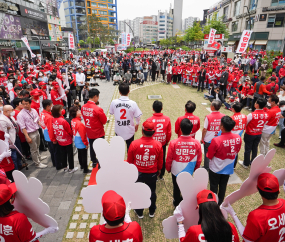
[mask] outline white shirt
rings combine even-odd
[[[128,96],[121,96],[119,99],[113,100],[110,106],[110,114],[115,116],[115,133],[119,136],[120,136],[125,140],[127,140],[131,138],[135,133],[135,129],[134,118],[136,119],[136,124],[139,124],[142,113],[137,104],[135,101],[130,100]]]
[[[76,82],[78,86],[84,86],[85,84],[85,74],[83,73],[78,74],[80,73],[76,73]]]

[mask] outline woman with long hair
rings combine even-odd
[[[198,242],[202,241],[213,242],[239,242],[239,237],[236,229],[234,225],[226,220],[223,215],[217,203],[216,196],[212,191],[208,190],[203,190],[197,194],[197,202],[199,210],[199,218],[198,225],[194,225],[190,227],[185,236],[185,231],[183,223],[184,219],[180,205],[175,208],[174,215],[177,220],[178,227],[178,231],[180,242]]]

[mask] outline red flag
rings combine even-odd
[[[221,44],[217,42],[213,42],[211,46],[213,48],[218,50],[220,48]]]

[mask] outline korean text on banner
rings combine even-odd
[[[69,49],[73,49],[74,51],[75,48],[74,37],[72,33],[70,33],[69,36],[68,40],[69,44]]]
[[[26,37],[22,37],[21,39],[25,44],[27,48],[30,52],[32,58],[35,58],[36,56],[32,51],[28,42],[28,39]]]
[[[239,42],[238,49],[237,47],[236,53],[241,53],[245,52],[248,46],[249,40],[250,40],[252,31],[248,30],[244,30],[242,34],[241,38]]]
[[[216,30],[211,28],[210,30],[208,43],[209,45],[214,43],[215,39],[215,36]]]

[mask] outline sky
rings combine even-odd
[[[117,0],[118,10],[118,19],[121,20],[128,19],[132,20],[137,17],[141,17],[145,16],[156,15],[158,14],[158,10],[163,10],[161,11],[169,10],[170,4],[171,4],[173,9],[174,4],[174,0]],[[202,21],[203,17],[203,10],[208,8],[218,1],[212,0],[183,0],[183,13],[182,18],[193,17],[199,17]]]

